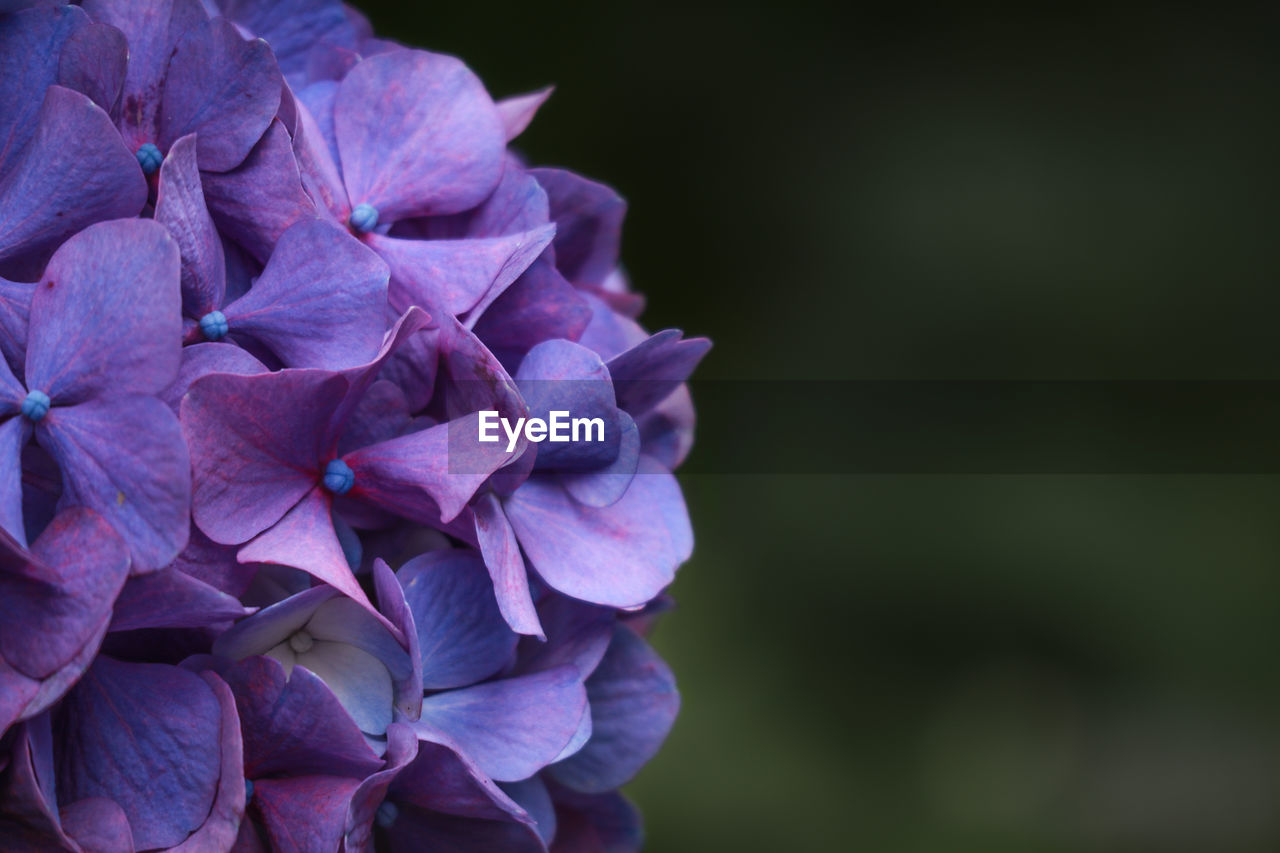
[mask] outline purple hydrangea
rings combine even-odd
[[[694,541],[675,470],[690,451],[694,418],[686,381],[710,345],[672,330],[650,335],[634,320],[643,304],[618,267],[624,201],[609,188],[562,170],[529,168],[508,144],[530,125],[550,88],[496,102],[461,60],[377,39],[361,14],[335,0],[84,0],[78,5],[0,2],[0,850],[11,851],[518,851],[572,853],[639,850],[641,818],[618,792],[660,748],[679,710],[673,675],[644,639]],[[585,433],[543,442],[559,412],[581,420]],[[487,416],[518,427],[500,442],[482,439]]]

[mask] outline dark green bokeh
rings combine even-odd
[[[650,296],[649,327],[677,326],[717,340],[701,375],[716,378],[1280,378],[1280,349],[1272,332],[1280,306],[1277,25],[1270,15],[1113,4],[1019,11],[1012,17],[910,3],[868,14],[797,2],[772,7],[670,8],[634,3],[506,4],[363,4],[382,34],[464,57],[498,97],[556,83],[560,89],[518,145],[534,163],[564,165],[615,185],[631,202],[623,257],[635,285]],[[654,637],[680,677],[686,707],[665,749],[629,790],[647,815],[651,851],[1259,851],[1280,849],[1280,686],[1274,674],[1280,570],[1280,483],[1274,477],[688,476],[684,480],[699,546],[674,587],[680,605]],[[814,418],[858,417],[821,398],[794,414],[797,442]],[[704,419],[700,442],[731,426]]]

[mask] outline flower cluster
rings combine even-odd
[[[670,331],[649,335],[634,320],[642,305],[617,266],[624,202],[610,189],[563,170],[530,168],[507,146],[530,122],[550,90],[496,102],[460,60],[378,39],[361,15],[336,0],[84,0],[78,5],[0,2],[0,849],[8,851],[627,851],[640,847],[640,818],[617,792],[662,745],[679,705],[671,673],[643,638],[693,540],[674,470],[690,450],[694,417],[685,381],[710,344]],[[558,443],[478,441],[480,412],[527,420],[567,410],[601,424],[599,435]]]

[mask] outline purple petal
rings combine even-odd
[[[229,849],[235,841],[245,810],[247,792],[242,768],[243,764],[242,735],[234,697],[227,684],[211,672],[201,672],[201,676],[216,696],[220,707],[221,749],[220,775],[214,803],[203,825],[184,842],[172,849],[173,853],[212,853]]]
[[[106,113],[84,95],[59,86],[51,86],[47,91],[37,119],[35,133],[0,181],[0,257],[41,256],[90,223],[138,215],[147,199],[147,186],[134,154],[125,147]]]
[[[312,47],[320,43],[354,49],[357,45],[355,32],[344,11],[342,3],[337,0],[227,0],[221,4],[223,14],[269,44],[285,76],[302,76],[305,72]]]
[[[552,853],[639,853],[644,843],[641,815],[622,795],[615,792],[602,795],[581,794],[555,786],[550,786],[557,809],[557,837],[551,848]]]
[[[546,849],[536,831],[527,824],[511,820],[477,820],[421,810],[410,807],[402,811],[387,832],[392,853],[410,853],[421,850],[439,851],[443,853],[467,853],[471,851],[501,851],[505,853],[545,853]]]
[[[334,122],[345,183],[351,203],[373,205],[383,223],[418,215],[454,213],[477,205],[495,188],[501,175],[506,144],[502,124],[496,109],[480,81],[463,63],[452,57],[416,50],[404,50],[370,57],[356,65],[342,83],[335,102]]]
[[[607,507],[620,500],[630,486],[636,473],[641,453],[641,438],[637,426],[626,412],[619,411],[619,422],[621,435],[617,457],[606,467],[594,471],[561,474],[561,483],[574,500],[583,505],[600,508]]]
[[[336,141],[333,137],[333,101],[339,84],[332,81],[322,81],[306,87],[298,93],[298,128],[293,137],[293,143],[303,184],[317,204],[337,217],[350,207],[337,163]]]
[[[127,71],[129,54],[127,40],[121,31],[108,24],[90,22],[73,33],[63,46],[59,62],[57,83],[85,95],[115,119],[119,114],[120,101]]]
[[[554,90],[554,86],[548,86],[542,89],[526,94],[503,99],[496,104],[503,126],[505,138],[508,142],[520,135],[529,125],[542,105],[550,97]]]
[[[26,10],[4,17],[0,22],[0,79],[5,82],[0,88],[0,176],[6,173],[14,158],[34,133],[47,86],[58,82],[59,56],[67,40],[89,22],[83,11],[73,6],[59,6]]]
[[[531,597],[525,563],[514,533],[496,496],[490,492],[481,496],[472,506],[477,540],[487,568],[500,612],[512,630],[520,634],[532,635],[544,639],[543,630]]]
[[[161,664],[127,663],[100,656],[66,699],[58,715],[62,739],[58,759],[58,799],[69,803],[91,796],[114,799],[126,811],[138,849],[168,848],[181,842],[204,824],[219,794],[226,724],[218,694],[200,677],[180,668]]]
[[[536,470],[596,470],[618,459],[621,442],[621,423],[614,401],[614,393],[607,369],[597,354],[587,348],[566,340],[552,340],[535,346],[522,361],[514,378],[528,406],[530,418],[537,417],[549,423],[550,411],[564,412],[566,418],[600,419],[604,441],[586,440],[566,443],[544,442],[537,447]]]
[[[213,626],[231,622],[250,613],[237,599],[175,569],[170,569],[132,578],[126,583],[115,604],[110,630],[119,631],[147,628],[176,628]]]
[[[552,767],[549,771],[556,780],[576,790],[588,793],[604,793],[628,782],[656,753],[668,734],[678,712],[680,702],[671,670],[647,644],[630,629],[620,626],[615,629],[612,642],[599,666],[586,682],[594,734],[581,751]]]
[[[203,171],[226,172],[241,164],[272,122],[279,106],[282,81],[272,51],[262,39],[245,41],[230,22],[216,18],[189,30],[179,41],[170,62],[159,117],[158,144],[165,149],[184,136],[197,133],[199,166]]]
[[[476,442],[478,415],[472,414],[431,428],[356,450],[343,458],[356,474],[355,484],[349,495],[406,518],[430,525],[450,521],[459,514],[489,475],[511,459],[500,444],[480,444]]]
[[[31,424],[23,417],[14,417],[0,423],[0,528],[7,532],[24,548],[27,543],[24,524],[21,458],[23,448],[31,437]]]
[[[261,610],[252,617],[238,623],[218,636],[213,645],[213,655],[239,660],[251,655],[265,654],[307,624],[320,606],[337,595],[337,590],[324,586],[317,586],[305,590]]]
[[[482,560],[473,551],[445,550],[423,554],[407,562],[397,574],[416,627],[422,662],[424,687],[433,690],[452,688],[475,683],[493,675],[510,663],[518,637],[508,627],[498,609],[489,577]]]
[[[229,595],[238,597],[246,591],[258,570],[258,566],[240,564],[236,559],[236,547],[215,543],[192,525],[188,545],[175,560],[172,567]]]
[[[232,344],[216,343],[203,343],[182,348],[182,360],[177,377],[160,396],[176,413],[179,409],[181,401],[193,383],[199,378],[214,373],[245,375],[254,375],[268,372],[268,368],[252,355],[243,349]]]
[[[193,134],[181,138],[173,144],[160,169],[155,220],[166,227],[177,242],[181,258],[182,308],[185,315],[198,320],[209,312],[222,307],[226,284],[225,258],[219,236],[206,207],[197,162],[197,139]]]
[[[25,374],[28,387],[46,392],[57,407],[108,394],[154,394],[164,389],[176,376],[180,361],[180,264],[178,246],[163,227],[147,220],[120,220],[96,224],[74,236],[54,253],[32,299]]]
[[[288,132],[278,120],[273,121],[240,166],[228,172],[203,174],[203,188],[209,211],[220,231],[243,247],[259,261],[265,263],[278,239],[290,225],[304,218],[314,218],[319,211],[304,190]]]
[[[395,702],[398,719],[418,719],[423,693],[423,669],[417,629],[414,622],[414,616],[396,575],[382,559],[375,558],[372,571],[378,605],[403,640],[403,645],[408,655],[410,670],[407,676],[392,672],[397,677]]]
[[[238,558],[241,562],[273,563],[300,569],[358,601],[370,611],[374,609],[351,571],[333,526],[331,497],[317,486],[271,528],[261,534],[239,551]]]
[[[5,367],[20,368],[24,363],[31,299],[35,289],[35,283],[9,281],[0,277],[0,355],[7,363]],[[0,380],[4,387],[9,388],[7,380]]]
[[[418,755],[396,778],[389,795],[396,803],[456,816],[477,819],[529,821],[520,805],[512,799],[473,762],[450,746],[422,740],[418,745]]]
[[[267,778],[255,780],[253,806],[261,816],[272,851],[335,851],[339,849],[346,823],[350,799],[360,785],[359,779],[330,775],[314,775],[301,777]]]
[[[555,810],[549,792],[540,777],[534,776],[523,781],[503,783],[500,788],[523,808],[533,820],[536,829],[544,844],[550,844],[556,833],[556,819]]]
[[[416,305],[439,308],[457,316],[473,309],[481,310],[499,296],[533,261],[551,243],[555,226],[545,225],[533,230],[499,237],[450,240],[408,240],[374,234],[366,235],[366,241],[390,266],[392,278],[391,301],[398,308]]]
[[[501,180],[493,192],[478,207],[450,216],[434,216],[397,223],[394,230],[395,236],[414,237],[429,239],[449,239],[499,237],[537,229],[550,223],[549,205],[545,191],[514,157],[508,156]]]
[[[682,339],[679,330],[665,330],[654,335],[643,342],[610,360],[608,366],[620,407],[637,417],[648,411],[667,397],[686,380],[711,347],[711,342],[705,338]]]
[[[519,673],[536,672],[567,664],[573,665],[584,680],[595,670],[610,644],[616,619],[613,611],[591,605],[560,595],[547,595],[539,602],[539,615],[546,630],[547,642],[522,641],[519,661],[515,671]]]
[[[669,584],[677,567],[692,553],[692,535],[684,502],[675,478],[650,459],[642,456],[635,477],[623,498],[604,509],[579,505],[553,480],[544,475],[532,477],[505,501],[504,509],[531,564],[548,584],[564,594],[589,602],[622,608],[641,606]]]
[[[88,510],[72,509],[59,514],[37,540],[29,557],[15,551],[13,543],[0,552],[0,619],[0,657],[28,678],[44,679],[71,662],[88,644],[96,648],[95,638],[110,617],[112,605],[128,573],[128,553],[104,519]]]
[[[508,349],[524,352],[542,341],[558,338],[579,340],[593,315],[585,297],[574,289],[555,268],[550,252],[545,252],[480,314],[473,327],[476,335],[494,350]]]
[[[557,266],[568,280],[578,286],[599,287],[617,265],[622,223],[626,212],[626,202],[611,189],[564,170],[554,169],[535,169],[530,171],[547,192],[550,201],[551,215],[557,226],[555,245]]]
[[[132,153],[144,142],[157,142],[157,116],[161,103],[161,91],[173,51],[184,33],[205,21],[207,16],[196,0],[85,0],[83,6],[93,20],[114,26],[126,36],[129,51],[128,64],[124,86],[121,117],[121,130]]]
[[[123,537],[132,552],[134,574],[166,567],[187,544],[191,495],[190,462],[180,426],[170,409],[154,397],[120,396],[51,410],[37,430],[37,437],[59,462],[63,474],[64,490],[61,505],[86,506],[102,514]]]
[[[254,655],[239,662],[226,671],[224,677],[235,695],[243,726],[245,768],[249,777],[323,775],[362,778],[379,769],[383,763],[370,749],[357,728],[331,691],[317,676],[301,667],[288,676],[280,663],[269,657]]]
[[[408,431],[411,421],[408,402],[399,386],[393,382],[381,379],[373,383],[355,408],[340,441],[339,452],[345,454],[355,449],[398,437]]]
[[[370,250],[334,224],[319,220],[305,220],[289,228],[280,238],[268,264],[248,294],[228,306],[224,312],[232,329],[250,335],[268,346],[286,366],[340,369],[366,363],[378,353],[386,327],[387,266]]]
[[[60,818],[64,832],[77,843],[82,850],[94,853],[132,853],[135,847],[127,816],[117,803],[105,798],[87,798],[60,809]]]
[[[247,376],[210,374],[192,383],[181,405],[182,426],[191,450],[193,466],[193,516],[197,525],[214,541],[229,544],[243,543],[276,522],[320,482],[321,459],[326,453],[323,424],[343,399],[349,385],[342,376],[318,370],[298,370]]]
[[[526,778],[552,762],[574,735],[587,708],[585,693],[575,668],[567,666],[540,673],[495,681],[433,695],[424,699],[421,720],[413,726],[421,739],[456,746],[492,778],[498,781],[513,781]]]
[[[409,725],[402,723],[393,723],[387,730],[386,768],[366,778],[351,798],[343,849],[347,851],[361,851],[372,850],[373,832],[373,823],[376,811],[383,801],[390,786],[399,774],[416,756],[418,749],[418,741]]]

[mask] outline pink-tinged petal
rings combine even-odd
[[[472,414],[424,430],[360,449],[343,457],[355,474],[355,483],[348,497],[370,503],[389,512],[429,525],[449,521],[458,515],[489,476],[512,458],[500,443],[484,444],[478,443],[478,415]]]
[[[472,551],[451,549],[423,554],[410,560],[399,570],[398,577],[413,618],[422,661],[422,681],[427,689],[435,690],[459,687],[478,682],[495,674],[511,662],[518,636],[509,629],[498,610],[491,584],[482,560]]]
[[[184,315],[197,320],[222,306],[226,285],[225,258],[220,238],[206,208],[197,161],[197,138],[192,134],[175,141],[161,165],[155,214],[155,220],[167,228],[179,246],[181,258],[182,306]]]
[[[705,338],[683,339],[681,331],[672,329],[659,332],[641,343],[609,360],[608,366],[620,407],[638,418],[667,397],[688,378],[701,360],[711,348],[711,342]]]
[[[370,610],[374,610],[348,564],[333,526],[331,496],[318,485],[272,527],[260,534],[239,551],[238,558],[241,562],[273,563],[300,569],[346,594]]]
[[[53,255],[32,299],[25,374],[28,388],[44,391],[58,407],[105,395],[153,394],[162,390],[176,377],[180,361],[180,265],[178,245],[161,225],[148,220],[119,220],[92,225],[63,244]]]
[[[554,91],[554,86],[548,86],[542,89],[526,94],[503,99],[496,104],[503,126],[505,138],[509,142],[525,131],[538,111]]]
[[[554,761],[574,735],[588,710],[585,691],[575,668],[566,666],[539,673],[500,680],[436,694],[424,699],[421,720],[413,726],[420,739],[455,747],[495,781],[514,781],[526,778]]]
[[[27,543],[24,524],[21,459],[22,449],[31,436],[31,424],[23,417],[13,417],[0,423],[0,528],[7,532],[24,548]]]
[[[24,362],[31,301],[35,288],[35,283],[10,281],[0,277],[0,357],[7,362],[0,374],[4,373],[9,367],[20,368]],[[11,384],[6,377],[0,376],[0,388],[11,389]],[[0,402],[0,411],[4,410],[5,403]]]
[[[243,659],[225,672],[224,677],[232,689],[242,719],[246,773],[251,777],[327,775],[362,778],[378,770],[383,765],[329,688],[315,675],[304,668],[297,668],[289,675],[279,662],[269,657],[255,655]]]
[[[327,450],[321,428],[348,391],[345,377],[318,370],[297,370],[246,376],[227,374],[210,374],[192,383],[181,405],[181,420],[193,461],[193,516],[197,525],[215,542],[234,545],[248,540],[279,520],[320,482],[322,459]]]
[[[64,44],[59,59],[57,83],[85,95],[115,119],[119,114],[120,102],[127,71],[129,54],[127,40],[121,31],[108,24],[90,22],[76,30]]]
[[[567,279],[577,287],[599,288],[617,265],[622,224],[626,211],[626,202],[610,188],[564,170],[554,169],[534,169],[530,171],[548,193],[552,219],[557,225],[555,244],[557,266]]]
[[[375,234],[366,235],[366,242],[390,265],[392,280],[390,298],[392,305],[399,310],[415,305],[438,308],[457,316],[473,309],[481,310],[504,292],[550,243],[554,233],[554,226],[546,225],[530,231],[498,237],[451,240],[409,240]]]
[[[69,38],[89,23],[82,10],[73,6],[59,6],[19,11],[0,20],[0,79],[5,82],[0,88],[0,176],[6,173],[14,158],[32,136],[47,86],[58,82],[59,56]]]
[[[500,612],[508,625],[517,633],[546,639],[531,596],[525,563],[515,535],[496,496],[490,492],[483,495],[472,505],[476,537],[488,571]]]
[[[626,627],[618,626],[603,660],[586,683],[593,726],[592,737],[579,752],[550,768],[549,772],[560,783],[584,793],[604,793],[628,783],[656,753],[668,734],[679,710],[680,700],[671,671],[647,643]]]
[[[0,259],[37,256],[42,257],[64,240],[94,222],[138,215],[147,199],[146,182],[133,153],[126,148],[108,116],[86,96],[59,86],[50,86],[39,112],[34,134],[0,182]]]
[[[479,79],[456,58],[418,50],[405,50],[369,57],[356,65],[343,81],[335,100],[334,123],[345,183],[351,203],[373,205],[383,223],[420,215],[456,213],[479,204],[495,188],[501,175],[505,148],[503,128],[498,112]]]
[[[100,656],[59,708],[57,729],[63,734],[57,756],[59,801],[72,802],[88,797],[108,797],[120,805],[128,817],[136,845],[143,850],[173,847],[204,825],[217,800],[224,761],[224,741],[230,738],[219,695],[200,677],[181,668],[161,664],[127,663]]]
[[[110,630],[121,631],[148,628],[178,628],[214,626],[229,623],[251,613],[237,599],[175,569],[133,577],[126,583],[115,604]]]
[[[129,50],[121,113],[121,131],[132,152],[145,142],[157,142],[157,119],[165,77],[173,52],[183,35],[190,29],[204,22],[207,16],[196,0],[85,0],[83,7],[93,20],[114,26],[126,36]]]
[[[58,514],[34,544],[30,555],[23,554],[12,541],[2,543],[0,559],[0,655],[10,665],[29,678],[45,679],[73,661],[87,645],[96,650],[96,640],[128,573],[129,558],[122,542],[101,517],[87,510],[75,509]]]
[[[367,777],[351,797],[342,849],[348,853],[373,851],[373,823],[375,815],[393,781],[414,758],[418,751],[418,739],[407,723],[393,723],[387,730],[386,768]]]
[[[305,218],[313,218],[322,214],[304,190],[288,132],[282,123],[277,120],[272,122],[242,164],[228,172],[203,174],[203,185],[207,206],[219,230],[246,250],[260,262],[265,263],[278,239],[290,225]]]
[[[130,547],[133,573],[153,571],[169,564],[187,544],[191,495],[190,460],[178,421],[169,408],[153,397],[121,396],[51,410],[37,429],[37,437],[58,461],[63,474],[64,492],[60,505],[90,507],[109,521]]]
[[[282,82],[274,55],[263,39],[245,41],[228,20],[217,18],[190,29],[179,41],[169,64],[158,121],[158,143],[163,150],[185,135],[196,133],[200,170],[225,173],[241,164],[272,122],[280,105]]]
[[[184,397],[192,384],[201,377],[215,373],[243,375],[254,375],[268,372],[268,368],[252,355],[236,345],[221,343],[202,343],[182,348],[182,360],[177,377],[159,397],[177,412]]]
[[[229,849],[234,843],[245,812],[247,790],[243,770],[243,751],[241,729],[234,698],[228,685],[212,672],[202,672],[200,676],[214,693],[220,707],[220,747],[221,751],[220,774],[214,802],[203,825],[182,843],[172,848],[172,853],[220,853]]]
[[[365,363],[378,353],[386,327],[386,296],[389,273],[385,262],[343,229],[323,220],[305,220],[289,228],[280,238],[268,264],[248,294],[226,307],[224,313],[232,330],[252,336],[270,348],[285,366],[342,369]]]
[[[117,803],[110,799],[98,797],[85,799],[61,808],[59,814],[63,830],[85,853],[133,853],[135,847],[127,816]]]
[[[308,853],[312,851],[336,851],[342,839],[351,798],[360,785],[360,779],[331,775],[308,776],[258,779],[254,783],[253,807],[261,817],[272,851],[279,853]]]
[[[640,606],[655,596],[673,580],[676,569],[692,552],[692,534],[683,498],[674,477],[654,461],[642,456],[635,477],[623,498],[605,508],[578,505],[556,480],[542,474],[531,478],[507,499],[503,507],[529,560],[541,578],[557,590],[580,600],[621,608]]]

